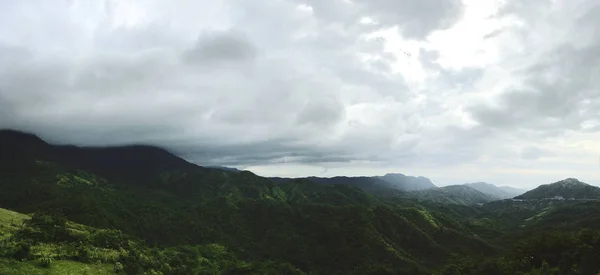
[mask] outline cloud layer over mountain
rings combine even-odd
[[[235,166],[274,176],[386,174],[392,172],[427,176],[439,185],[478,181],[529,187],[573,176],[593,184],[598,182],[600,116],[600,6],[596,0],[505,0],[385,0],[163,1],[0,1],[0,127],[32,131],[51,141],[84,145],[106,145],[143,142],[166,147],[199,164]]]

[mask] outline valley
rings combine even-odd
[[[249,171],[197,166],[160,148],[143,145],[99,148],[52,145],[31,134],[2,129],[0,138],[0,273],[13,274],[189,274],[519,274],[597,274],[600,270],[598,259],[600,255],[600,188],[570,178],[525,192],[502,189],[489,184],[471,184],[437,187],[427,178],[393,174],[375,177],[295,178],[264,178]]]

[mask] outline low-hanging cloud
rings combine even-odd
[[[43,1],[0,2],[0,127],[32,131],[53,142],[83,145],[107,145],[142,143],[163,146],[198,164],[243,166],[268,175],[297,175],[290,167],[302,166],[315,173],[342,174],[393,172],[429,175],[442,184],[481,181],[513,185],[520,169],[539,169],[540,183],[559,177],[557,167],[576,167],[584,157],[600,152],[600,144],[592,142],[571,149],[567,141],[580,143],[600,131],[600,8],[593,0],[565,1],[484,0],[328,1],[299,0],[255,1],[166,1],[128,2],[107,0],[51,3]],[[585,173],[580,178],[594,180],[591,168],[581,168]]]

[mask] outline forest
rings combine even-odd
[[[51,145],[33,135],[11,131],[2,131],[0,138],[0,274],[511,274],[600,274],[600,202],[573,200],[556,201],[534,200],[519,202],[508,199],[479,204],[467,205],[411,198],[404,196],[383,196],[351,185],[318,183],[307,179],[295,179],[279,182],[248,172],[202,167],[190,163],[162,149],[148,146],[93,148]]]

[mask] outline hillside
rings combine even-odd
[[[0,168],[0,207],[27,213],[46,211],[58,213],[73,222],[100,229],[116,229],[145,245],[157,246],[161,249],[183,246],[203,246],[216,243],[226,248],[234,258],[249,263],[248,270],[272,270],[268,272],[258,271],[252,274],[280,274],[286,270],[295,270],[317,274],[368,274],[377,272],[391,274],[422,274],[460,255],[479,254],[493,255],[498,250],[446,215],[411,203],[399,205],[388,203],[354,186],[341,184],[325,185],[306,180],[293,180],[283,183],[277,183],[246,171],[234,172],[219,169],[205,168],[190,164],[159,148],[140,146],[109,148],[82,148],[70,146],[54,146],[34,138],[23,143],[11,133],[11,150],[22,159],[18,170]],[[142,270],[166,270],[157,257],[158,263],[129,267]],[[8,162],[12,156],[4,155],[3,159]]]
[[[542,274],[550,269],[577,274],[595,274],[600,268],[597,258],[600,237],[598,220],[592,218],[599,207],[577,201],[561,204],[550,201],[497,201],[475,206],[493,198],[467,186],[450,186],[410,192],[396,191],[390,197],[390,188],[379,189],[381,179],[360,178],[352,184],[324,184],[312,179],[290,179],[276,180],[260,177],[250,172],[201,167],[187,162],[163,149],[144,145],[98,148],[51,145],[33,135],[6,131],[0,134],[0,219],[0,274],[63,274],[85,272],[95,274],[395,274]],[[369,183],[384,194],[363,190]],[[557,222],[568,216],[568,223]],[[341,182],[348,182],[348,178],[338,177]]]
[[[501,199],[513,198],[514,197],[525,193],[525,190],[504,186],[499,187],[495,185],[483,182],[479,182],[475,183],[469,183],[463,184],[475,189],[485,194]]]
[[[368,192],[380,195],[397,195],[402,192],[420,190],[424,190],[436,187],[430,180],[424,177],[420,177],[406,176],[402,174],[393,174],[389,173],[383,176],[366,177],[368,176],[352,177],[339,176],[327,178],[323,177],[308,177],[304,179],[317,183],[328,185],[347,185],[356,187]],[[292,180],[291,178],[282,178],[274,177],[270,179],[280,183],[286,182]]]
[[[481,204],[499,199],[497,198],[483,193],[471,187],[462,185],[452,185],[438,188],[416,191],[406,193],[405,196],[409,198],[415,198],[421,200],[425,200],[442,203],[462,204],[464,205]]]
[[[591,199],[600,200],[600,188],[582,182],[574,178],[569,178],[557,182],[540,186],[519,196],[515,197],[515,199],[535,200],[556,198],[559,199]]]
[[[155,248],[148,247],[135,238],[113,229],[100,229],[71,222],[56,213],[35,213],[32,217],[19,213],[0,208],[0,274],[138,274],[144,270],[156,273],[161,272],[165,274],[215,274],[226,269],[231,273],[247,270],[254,274],[276,268],[267,264],[248,263],[238,260],[224,247],[214,244],[199,246],[186,246]],[[302,274],[292,269],[290,274]]]
[[[424,190],[437,187],[432,183],[430,179],[423,177],[417,177],[407,176],[403,174],[397,173],[389,173],[383,176],[375,177],[386,182],[393,188],[398,189],[404,191],[411,191]]]

